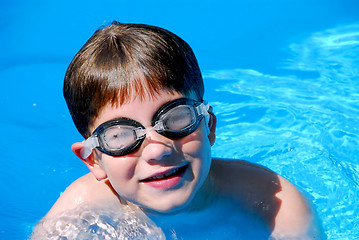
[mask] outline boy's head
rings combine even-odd
[[[114,22],[109,26],[103,27],[96,31],[93,35],[75,56],[67,70],[64,83],[64,96],[74,122],[80,133],[86,138],[91,135],[89,128],[103,107],[108,103],[114,105],[126,103],[134,98],[142,98],[149,95],[156,96],[159,91],[163,89],[173,93],[177,92],[200,101],[203,97],[204,91],[203,82],[199,67],[193,51],[186,42],[174,34],[162,28],[140,24],[122,24]]]

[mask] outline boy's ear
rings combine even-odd
[[[96,158],[95,154],[93,153],[88,157],[86,159],[82,158],[81,153],[81,151],[84,147],[82,143],[81,142],[77,142],[73,144],[71,148],[75,155],[81,159],[86,165],[93,174],[98,180],[102,180],[108,177],[105,171],[101,165],[99,164],[99,160],[97,159]]]
[[[208,136],[211,146],[213,146],[215,142],[215,137],[216,139],[215,133],[217,120],[215,115],[212,110],[213,110],[211,106],[209,110],[210,118],[208,124],[209,131],[209,135]]]

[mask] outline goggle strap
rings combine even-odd
[[[208,124],[209,120],[209,115],[208,111],[210,106],[208,102],[203,100],[203,101],[200,105],[195,108],[199,116],[203,115],[205,119],[207,124]]]
[[[92,136],[82,142],[84,147],[81,149],[80,153],[82,158],[84,159],[88,158],[91,154],[93,149],[100,145],[99,144],[97,137],[98,136],[92,135]]]

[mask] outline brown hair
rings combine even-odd
[[[171,92],[179,92],[186,96],[195,96],[198,100],[202,100],[204,90],[202,76],[195,56],[189,45],[183,40],[174,34],[162,28],[140,24],[122,24],[114,22],[110,25],[99,28],[74,57],[66,72],[63,90],[65,99],[74,122],[79,132],[86,138],[90,136],[89,128],[103,106],[108,103],[120,105],[131,100],[132,97],[142,97],[148,94],[153,97],[163,88]]]

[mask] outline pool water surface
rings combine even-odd
[[[357,202],[359,198],[359,5],[355,0],[303,1],[261,0],[229,1],[185,1],[181,4],[164,1],[152,2],[121,3],[117,1],[42,1],[38,0],[30,2],[17,0],[10,3],[1,3],[3,11],[1,32],[0,79],[2,85],[0,99],[3,109],[1,117],[2,135],[0,142],[3,147],[0,172],[3,179],[0,194],[0,239],[26,239],[31,233],[33,227],[46,213],[62,192],[71,182],[87,172],[85,165],[79,161],[70,149],[71,143],[82,140],[73,124],[62,96],[62,84],[65,71],[75,53],[100,25],[115,20],[126,22],[147,23],[167,28],[185,39],[193,48],[201,67],[206,87],[205,98],[213,107],[218,119],[217,138],[212,150],[215,157],[247,160],[268,167],[288,179],[305,192],[315,207],[328,239],[356,239],[359,234],[359,206]]]

